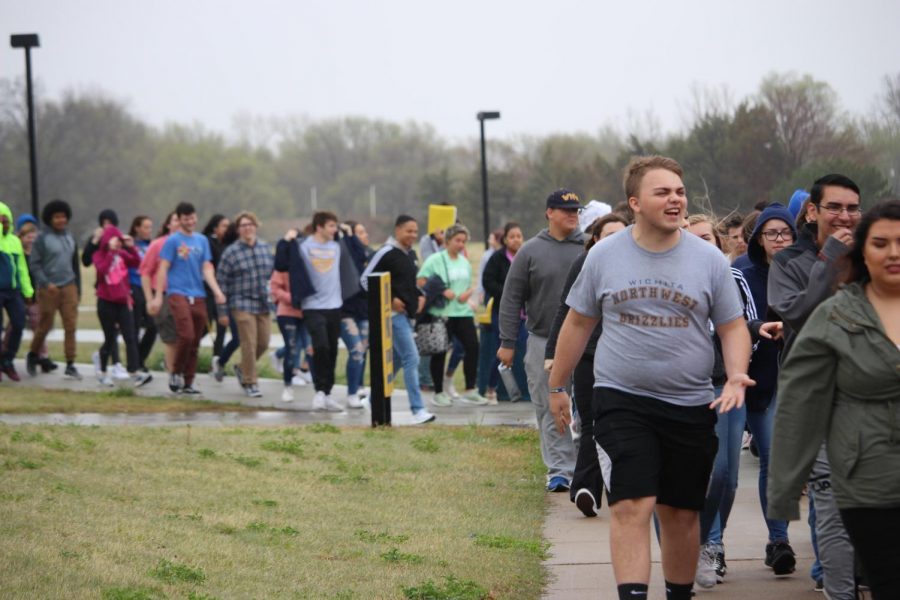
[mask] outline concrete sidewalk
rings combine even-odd
[[[696,598],[739,600],[770,600],[796,599],[822,600],[823,595],[814,591],[809,572],[813,559],[809,528],[806,522],[806,500],[802,500],[803,520],[790,523],[791,544],[797,555],[797,567],[794,575],[778,578],[763,564],[767,532],[760,508],[757,484],[759,461],[744,450],[742,454],[738,492],[725,534],[726,559],[728,570],[724,583],[708,591],[695,586]],[[552,578],[543,596],[548,599],[584,600],[616,599],[616,585],[610,557],[609,540],[609,512],[605,501],[598,518],[585,518],[570,501],[568,493],[548,494],[549,505],[544,527],[545,538],[551,543],[551,557],[545,562]],[[665,595],[659,548],[654,535],[651,541],[652,565],[649,599],[664,600]]]

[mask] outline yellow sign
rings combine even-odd
[[[383,383],[384,397],[388,398],[392,395],[394,376],[392,333],[392,302],[390,273],[376,273],[380,279],[379,292],[379,304],[381,308],[381,349],[383,357]]]
[[[429,205],[428,210],[428,224],[427,233],[432,233],[437,230],[444,230],[456,223],[457,217],[457,207],[450,205]]]

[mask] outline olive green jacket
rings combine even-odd
[[[824,302],[814,311],[801,331],[781,369],[768,479],[768,518],[794,521],[799,518],[799,498],[821,444],[824,439],[832,472],[831,482],[838,508],[883,507],[900,507],[900,349],[888,338],[876,312],[859,284],[851,284]]]

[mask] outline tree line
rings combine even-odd
[[[97,213],[108,206],[117,210],[123,221],[141,213],[159,219],[180,201],[193,201],[201,215],[230,214],[249,207],[258,213],[270,238],[291,224],[305,224],[315,206],[368,224],[379,241],[389,232],[393,217],[402,212],[424,217],[426,204],[446,202],[459,206],[460,217],[480,238],[481,210],[480,150],[477,139],[451,144],[430,125],[416,122],[397,123],[362,117],[313,120],[294,118],[239,118],[230,137],[195,124],[152,127],[135,116],[124,102],[96,92],[67,92],[57,100],[38,94],[36,108],[39,185],[42,204],[58,196],[70,202],[77,216],[73,225],[83,234],[93,227]],[[692,211],[746,212],[759,201],[786,201],[795,188],[808,187],[816,177],[831,171],[843,172],[859,182],[865,202],[900,193],[900,73],[886,76],[868,114],[852,116],[841,109],[839,97],[828,83],[793,73],[773,73],[763,78],[755,95],[736,100],[725,88],[695,88],[688,103],[688,123],[679,131],[663,135],[651,116],[619,128],[608,126],[596,132],[488,139],[489,174],[492,227],[509,220],[520,221],[529,235],[543,226],[542,201],[553,188],[569,187],[586,200],[594,198],[613,204],[622,199],[621,170],[631,155],[657,152],[669,155],[683,163]],[[23,82],[0,78],[0,198],[20,214],[31,207]]]

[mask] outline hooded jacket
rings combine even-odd
[[[0,290],[19,290],[24,298],[31,298],[34,294],[26,259],[20,238],[15,234],[12,210],[4,203],[0,202],[0,215],[5,216],[8,224],[0,230]]]
[[[109,250],[109,243],[114,238],[122,239],[123,234],[115,225],[106,225],[97,247],[92,256],[92,260],[97,273],[97,286],[96,291],[98,299],[118,304],[126,304],[131,305],[132,301],[128,268],[139,266],[141,259],[135,247],[126,248],[123,243],[117,250]]]
[[[759,240],[760,234],[768,221],[779,219],[788,224],[796,241],[797,233],[791,213],[780,203],[772,203],[761,213],[748,243],[747,257],[749,262],[740,269],[749,286],[754,303],[760,316],[765,319],[768,305],[768,294],[767,285],[769,274],[769,266],[764,249]],[[746,390],[746,401],[749,411],[762,411],[767,408],[775,391],[778,372],[778,357],[781,347],[781,342],[764,339],[760,339],[752,356],[748,374],[758,384]]]
[[[565,283],[570,266],[583,253],[584,235],[578,228],[563,240],[557,240],[545,229],[522,246],[511,265],[505,282],[500,303],[499,317],[501,348],[515,348],[520,324],[520,312],[524,304],[527,316],[526,327],[529,333],[548,338],[558,306],[559,294]]]
[[[824,439],[831,470],[831,484],[839,509],[900,506],[900,350],[888,337],[861,284],[853,283],[840,290],[816,309],[805,324],[781,370],[768,480],[768,518],[798,520],[800,495]]]

